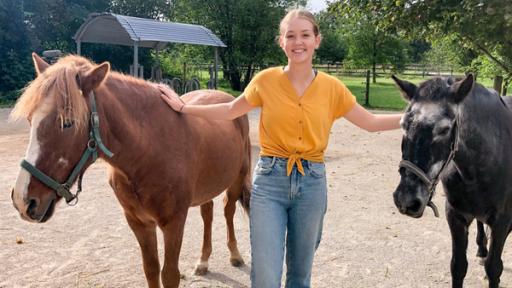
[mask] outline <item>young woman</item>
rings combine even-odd
[[[164,100],[173,110],[210,119],[233,119],[247,113],[257,106],[261,107],[259,134],[261,149],[260,158],[254,172],[250,208],[250,219],[252,266],[251,278],[252,288],[280,287],[284,257],[286,249],[286,287],[310,287],[311,272],[314,254],[320,242],[324,215],[326,211],[327,191],[324,155],[331,127],[336,119],[343,117],[355,125],[368,131],[381,131],[399,128],[400,114],[373,115],[358,104],[352,94],[340,80],[322,72],[314,71],[312,63],[313,56],[321,41],[318,25],[310,12],[296,9],[289,12],[280,22],[279,44],[289,60],[287,66],[270,68],[260,72],[254,77],[241,96],[229,103],[209,105],[185,105],[167,86],[159,86]]]

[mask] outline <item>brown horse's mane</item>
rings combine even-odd
[[[26,118],[30,121],[32,116],[43,100],[49,97],[53,97],[53,105],[57,110],[57,119],[60,123],[62,128],[64,123],[73,122],[77,131],[87,126],[87,122],[89,117],[89,111],[86,99],[82,94],[77,81],[77,77],[85,74],[98,65],[81,56],[70,55],[60,59],[54,64],[50,66],[42,73],[25,87],[23,93],[19,99],[10,115],[11,120],[17,120],[22,118]],[[143,80],[119,73],[113,72],[109,72],[107,77],[113,78],[119,80],[128,85],[133,84],[137,86],[147,86],[151,85]]]

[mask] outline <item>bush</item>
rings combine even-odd
[[[12,106],[20,96],[21,96],[22,92],[21,90],[12,90],[14,91],[9,91],[1,93],[0,94],[0,106]]]

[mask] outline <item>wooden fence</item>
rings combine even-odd
[[[460,76],[464,74],[463,71],[458,71],[451,67],[437,67],[428,65],[416,64],[412,64],[406,65],[402,71],[397,72],[392,66],[379,64],[380,65],[376,65],[376,73],[377,77],[387,77],[391,74],[396,73],[407,76],[414,77],[448,76]],[[339,76],[362,77],[366,77],[366,70],[372,70],[372,67],[347,67],[340,63],[335,63],[333,64],[314,64],[315,68],[326,72],[333,75]]]
[[[380,64],[376,66],[376,73],[377,77],[389,77],[390,74],[396,73],[407,76],[414,77],[448,76],[460,76],[464,75],[463,71],[458,71],[452,67],[438,67],[429,65],[417,64],[412,64],[406,65],[402,71],[396,72],[391,65],[386,65]],[[362,78],[366,77],[366,71],[373,69],[370,67],[348,67],[340,63],[315,63],[314,68],[328,73],[335,76],[362,77]],[[209,64],[189,64],[187,70],[187,74],[197,77],[202,81],[208,74],[206,73],[200,73],[200,71],[207,71],[210,66]],[[266,68],[274,65],[268,66],[257,66],[252,68],[253,72],[253,75]],[[244,76],[247,70],[247,67],[240,66],[239,69]],[[218,70],[222,75],[223,68],[220,64]]]

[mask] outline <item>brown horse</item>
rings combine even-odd
[[[240,200],[244,209],[248,211],[250,194],[250,144],[248,134],[249,124],[246,116],[230,121],[207,121],[197,117],[178,114],[162,102],[159,90],[151,83],[110,71],[108,62],[97,66],[84,58],[76,56],[66,56],[51,66],[34,53],[33,58],[38,76],[26,89],[12,112],[12,118],[27,118],[31,124],[29,147],[12,193],[13,203],[23,219],[35,222],[46,222],[52,215],[56,205],[63,197],[68,203],[77,199],[68,189],[97,156],[109,163],[109,182],[124,210],[125,216],[141,247],[144,270],[149,287],[160,287],[160,274],[163,287],[178,287],[180,279],[178,262],[188,207],[200,205],[204,224],[202,254],[195,273],[201,274],[207,272],[207,262],[211,252],[211,232],[213,213],[213,198],[227,189],[224,200],[224,210],[228,231],[228,244],[232,266],[243,265],[235,239],[233,221],[236,200]],[[233,100],[230,95],[217,91],[202,90],[189,93],[181,98],[190,103],[217,103]],[[162,272],[158,256],[156,227],[163,231],[165,250]]]

